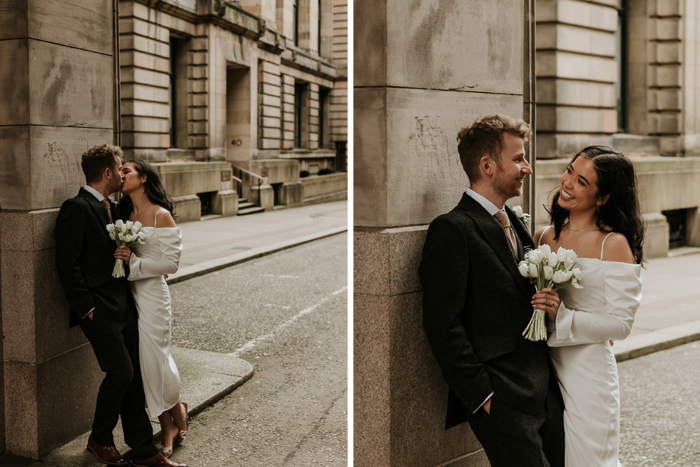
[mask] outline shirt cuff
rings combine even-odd
[[[95,310],[95,307],[94,307],[84,315],[81,319],[84,319],[91,313]]]
[[[486,402],[489,401],[494,394],[493,390],[486,398],[476,409],[473,413],[475,413],[480,409],[481,409]]]

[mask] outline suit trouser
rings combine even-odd
[[[492,467],[510,467],[514,466],[531,467],[564,467],[564,430],[560,398],[550,390],[545,401],[545,405],[537,415],[525,414],[510,406],[493,395],[489,415],[482,409],[470,416],[469,422],[473,432],[484,448]]]
[[[153,442],[153,429],[145,409],[145,399],[139,357],[138,316],[131,302],[126,314],[126,319],[122,322],[114,321],[99,314],[99,309],[93,315],[93,319],[85,318],[80,321],[81,328],[91,344],[101,369],[105,374],[98,393],[92,431],[93,438],[99,445],[114,446],[113,431],[121,414],[125,443],[132,449],[132,457],[138,461],[155,455],[158,451]]]

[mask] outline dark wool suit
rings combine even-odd
[[[115,263],[114,252],[117,246],[109,237],[105,227],[110,223],[107,210],[91,193],[81,188],[77,197],[64,201],[58,216],[54,233],[57,247],[56,254],[56,264],[61,282],[70,306],[70,327],[80,325],[92,346],[101,369],[106,374],[98,393],[92,431],[94,441],[103,446],[114,446],[112,433],[121,414],[125,440],[133,451],[133,458],[138,460],[151,457],[159,452],[153,443],[153,433],[150,421],[145,411],[145,401],[139,361],[138,338],[138,317],[126,278],[115,279],[111,275]],[[94,308],[93,318],[83,317]],[[116,220],[116,210],[112,208],[112,217]]]
[[[561,398],[545,342],[530,342],[521,335],[532,315],[531,299],[536,289],[518,273],[517,262],[503,228],[478,202],[465,193],[458,206],[450,212],[435,219],[429,227],[419,272],[424,291],[423,320],[426,334],[449,388],[446,428],[468,421],[494,467],[564,465],[564,435]],[[506,206],[506,211],[515,232],[520,258],[524,256],[524,246],[534,248],[533,240],[522,222]],[[493,391],[490,414],[478,408]]]

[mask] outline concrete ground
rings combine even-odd
[[[673,256],[648,260],[642,272],[643,285],[642,294],[642,303],[637,313],[631,334],[626,340],[616,342],[613,349],[619,362],[624,360],[700,339],[700,258],[699,249],[687,248],[670,252]]]

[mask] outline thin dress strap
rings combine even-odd
[[[615,232],[610,232],[604,239],[601,248],[601,252],[600,259],[602,262],[603,258],[603,254],[604,246],[605,242],[609,236],[613,234]]]
[[[542,233],[538,241],[537,247],[539,248],[542,239],[546,233],[551,227],[552,226],[548,226]]]
[[[154,219],[154,228],[157,228],[157,216],[160,212],[165,210],[163,207],[156,212]]]

